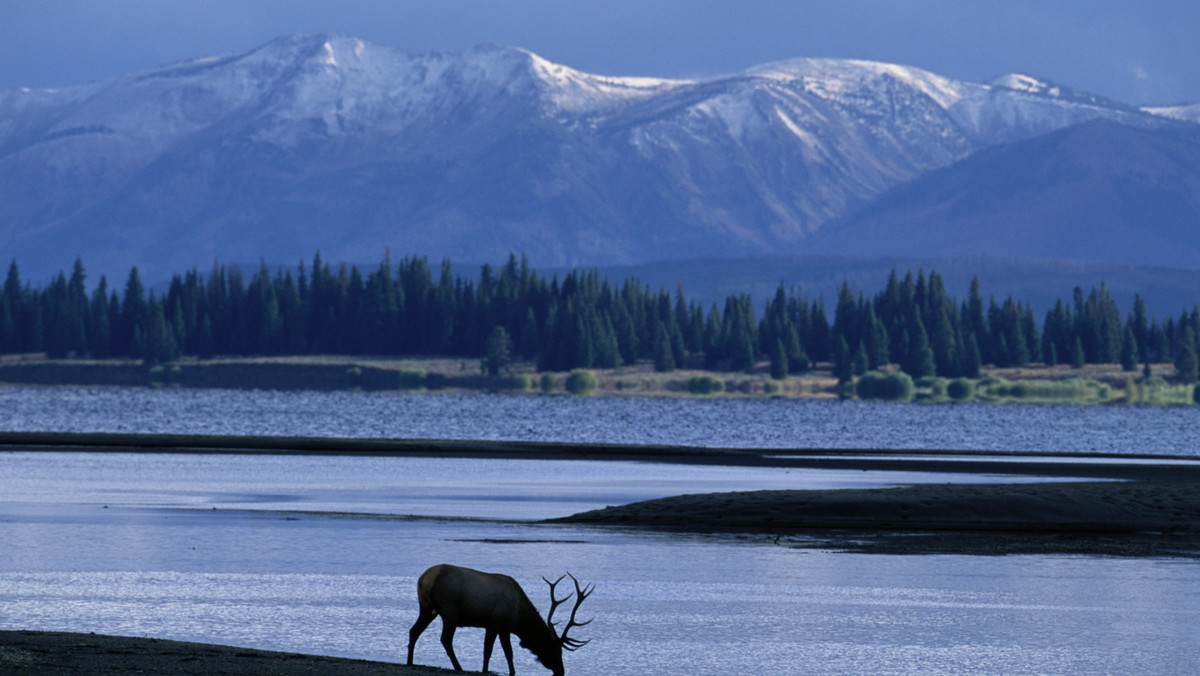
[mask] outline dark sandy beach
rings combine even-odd
[[[760,491],[675,496],[577,514],[552,522],[647,528],[685,532],[763,533],[777,535],[789,546],[867,552],[917,554],[945,553],[970,554],[1061,553],[1131,556],[1172,556],[1200,558],[1200,481],[1093,481],[993,484],[927,484],[879,489]]]
[[[430,676],[456,673],[448,670],[434,667],[409,667],[397,664],[278,652],[149,638],[121,637],[92,634],[30,631],[0,631],[0,673],[44,676],[152,674],[254,676],[309,674],[327,676]]]

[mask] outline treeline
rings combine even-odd
[[[634,278],[615,286],[594,271],[576,271],[546,279],[513,255],[502,267],[483,266],[477,280],[462,279],[444,262],[436,274],[425,258],[408,257],[395,264],[388,257],[367,274],[355,266],[331,265],[316,255],[310,267],[271,270],[264,264],[247,280],[237,267],[215,266],[207,276],[195,270],[174,276],[165,295],[146,290],[135,267],[119,292],[103,278],[89,293],[82,261],[41,288],[22,282],[15,260],[10,266],[0,299],[0,353],[45,352],[49,357],[137,358],[158,364],[186,355],[443,355],[484,358],[494,367],[513,357],[537,362],[538,369],[609,368],[650,359],[660,371],[688,366],[720,371],[745,371],[766,360],[775,379],[812,368],[815,362],[830,362],[842,381],[893,364],[912,376],[977,377],[983,365],[1120,363],[1131,371],[1141,363],[1174,361],[1184,382],[1195,382],[1200,309],[1161,321],[1147,316],[1140,296],[1124,317],[1103,285],[1086,294],[1077,287],[1070,301],[1059,300],[1039,324],[1030,305],[1012,299],[984,301],[977,279],[961,304],[948,295],[937,272],[889,276],[885,288],[870,299],[842,285],[830,323],[824,301],[781,287],[759,315],[749,295],[732,296],[706,309],[686,299],[683,289],[654,291]]]
[[[1135,370],[1137,365],[1173,361],[1185,382],[1196,382],[1200,310],[1196,307],[1174,319],[1159,320],[1147,316],[1144,300],[1136,295],[1132,309],[1124,317],[1103,284],[1086,294],[1076,286],[1070,302],[1060,299],[1046,312],[1040,327],[1031,307],[1010,297],[999,304],[993,296],[985,304],[978,279],[972,280],[967,297],[961,304],[948,296],[938,273],[909,275],[901,281],[894,271],[883,290],[870,300],[854,295],[846,285],[840,290],[832,332],[837,344],[832,358],[841,377],[846,378],[893,362],[911,376],[977,377],[983,364],[999,367],[1024,366],[1037,361],[1050,365],[1121,364],[1125,370]]]

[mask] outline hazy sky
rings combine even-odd
[[[733,72],[759,63],[800,56],[860,58],[915,65],[951,77],[979,81],[1011,72],[1023,72],[1130,103],[1200,102],[1200,4],[1192,0],[383,0],[0,0],[0,89],[79,84],[197,56],[247,51],[280,35],[301,32],[337,32],[405,50],[463,50],[482,43],[524,47],[554,61],[587,71],[615,75],[696,76]]]

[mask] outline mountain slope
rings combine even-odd
[[[467,261],[500,260],[511,251],[525,252],[536,265],[590,265],[668,259],[806,251],[811,235],[830,221],[854,213],[891,188],[987,148],[1097,118],[1150,127],[1168,123],[1163,118],[1014,75],[986,84],[958,82],[916,69],[872,62],[798,59],[704,80],[617,78],[582,73],[514,48],[482,47],[467,53],[405,53],[336,35],[287,36],[245,54],[194,60],[85,86],[53,91],[19,90],[0,94],[0,250],[18,259],[27,277],[44,278],[82,256],[92,274],[123,275],[136,263],[149,278],[220,262],[296,262],[320,250],[328,260],[375,261],[387,250]]]
[[[1200,136],[1194,128],[1146,130],[1099,120],[1018,143],[991,148],[893,190],[843,224],[829,227],[812,249],[829,252],[851,252],[863,256],[982,256],[1053,259],[1200,269]]]

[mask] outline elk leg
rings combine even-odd
[[[482,672],[487,673],[491,654],[493,650],[495,640],[497,636],[497,631],[490,629],[486,629],[485,636]]]
[[[450,659],[453,666],[456,671],[463,671],[463,670],[454,652],[452,643],[454,634],[456,629],[454,625],[447,622],[445,617],[443,617],[443,628],[441,636],[441,641]]]
[[[515,669],[513,661],[513,652],[509,633],[503,633],[499,635],[501,646],[503,650],[508,664],[510,676],[515,676]]]
[[[407,664],[412,666],[415,643],[419,637],[436,616],[436,611],[431,609],[421,608],[418,618],[410,630],[407,659]]]

